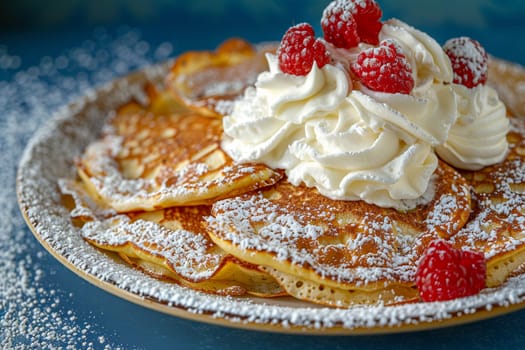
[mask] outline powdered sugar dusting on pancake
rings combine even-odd
[[[265,325],[273,329],[301,332],[305,330],[322,332],[339,331],[345,333],[358,332],[361,328],[388,331],[389,327],[402,327],[408,325],[429,325],[435,321],[445,321],[480,311],[495,309],[525,302],[525,280],[522,276],[512,277],[503,285],[495,289],[488,289],[475,296],[442,303],[419,303],[387,307],[381,306],[366,307],[362,306],[346,309],[318,308],[302,304],[254,299],[235,299],[205,294],[148,277],[138,271],[116,262],[98,251],[84,241],[68,218],[69,213],[61,204],[56,184],[57,178],[74,177],[72,159],[78,156],[86,145],[97,137],[100,116],[127,100],[129,89],[114,89],[117,85],[113,84],[92,94],[75,105],[62,110],[60,115],[39,131],[30,142],[21,162],[18,187],[21,207],[36,234],[50,250],[91,281],[102,281],[102,286],[112,290],[116,287],[137,302],[146,298],[158,302],[165,311],[184,315],[185,310],[202,320],[213,318],[228,320],[232,324]],[[161,77],[164,70],[155,67],[145,71],[148,77]],[[128,79],[121,87],[125,88],[130,83]],[[145,79],[142,74],[137,81],[141,82]]]
[[[511,118],[512,128],[508,136],[510,147],[510,152],[505,161],[499,164],[474,172],[465,172],[464,174],[473,187],[474,209],[469,222],[457,235],[452,238],[456,245],[464,248],[483,252],[488,262],[488,285],[493,286],[502,283],[511,272],[525,262],[525,123],[523,119]]]
[[[222,132],[222,126],[219,120],[186,111],[166,115],[153,113],[150,106],[137,106],[129,103],[110,119],[101,138],[89,144],[77,163],[80,176],[93,192],[97,195],[109,206],[120,212],[139,210],[152,210],[174,206],[208,204],[216,199],[240,193],[273,184],[280,179],[281,175],[262,164],[235,164],[220,148],[220,136]]]
[[[313,189],[302,186],[297,187],[282,181],[260,194],[249,194],[227,199],[214,203],[212,212],[213,218],[208,219],[210,235],[218,245],[235,256],[253,263],[269,266],[277,270],[315,280],[337,287],[379,289],[389,284],[412,284],[419,257],[429,241],[441,235],[452,236],[466,223],[470,209],[470,198],[467,185],[463,178],[450,168],[441,163],[436,180],[436,198],[428,205],[419,207],[411,212],[399,212],[395,209],[381,208],[363,202],[335,201],[326,198]]]

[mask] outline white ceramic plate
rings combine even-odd
[[[162,312],[189,319],[234,327],[292,333],[329,334],[353,334],[398,332],[441,327],[487,318],[512,311],[525,306],[525,275],[514,277],[499,288],[485,290],[479,295],[449,302],[423,303],[386,307],[356,307],[348,309],[335,309],[320,307],[287,298],[264,299],[252,298],[237,298],[209,295],[166,282],[156,280],[126,265],[112,255],[101,252],[85,242],[70,221],[68,210],[62,206],[57,183],[58,178],[75,178],[73,159],[80,154],[88,143],[97,138],[104,119],[118,106],[133,96],[138,99],[145,98],[142,92],[143,84],[148,81],[160,84],[167,70],[167,64],[148,68],[113,82],[95,91],[91,91],[78,101],[64,108],[31,139],[21,160],[17,181],[19,204],[29,226],[37,238],[48,251],[68,268],[96,286],[125,299]],[[525,85],[525,72],[522,67],[491,59],[491,76],[506,103],[515,114],[525,115],[523,111],[525,105],[519,92]]]

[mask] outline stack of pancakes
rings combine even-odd
[[[477,171],[459,171],[441,161],[432,181],[436,193],[431,202],[406,212],[382,208],[359,201],[337,201],[326,198],[312,188],[290,185],[281,171],[260,164],[236,163],[221,149],[222,125],[221,116],[231,110],[232,102],[266,68],[264,55],[272,46],[254,48],[242,40],[234,39],[226,42],[216,52],[188,52],[176,60],[169,75],[165,92],[149,86],[144,87],[150,101],[146,105],[130,100],[108,120],[99,139],[90,144],[76,162],[79,179],[62,179],[59,184],[74,221],[85,240],[104,251],[116,253],[126,262],[150,275],[209,293],[236,296],[250,295],[262,297],[288,296],[328,306],[347,307],[356,304],[394,304],[420,300],[414,282],[418,261],[429,243],[438,238],[447,239],[457,247],[484,253],[487,261],[488,287],[498,286],[525,264],[525,121],[511,117],[512,129],[508,136],[510,152],[505,162]]]

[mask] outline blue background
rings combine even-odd
[[[57,108],[80,95],[85,88],[97,85],[145,65],[163,60],[189,49],[211,49],[228,37],[239,36],[255,42],[279,39],[289,26],[304,21],[312,23],[320,34],[319,18],[328,1],[228,0],[211,1],[67,0],[46,1],[19,0],[0,2],[0,125],[2,157],[1,178],[0,215],[0,345],[6,346],[94,348],[185,349],[384,349],[420,348],[433,349],[521,349],[525,348],[525,311],[467,325],[444,329],[406,334],[348,337],[292,336],[232,329],[192,322],[154,312],[115,297],[85,282],[54,260],[31,235],[17,209],[14,187],[16,165],[25,144],[32,134]],[[389,0],[382,0],[383,18],[397,17],[430,34],[442,43],[452,36],[467,35],[479,40],[492,55],[525,65],[525,2],[516,0]],[[79,52],[95,52],[107,52],[107,57],[97,56],[96,62],[72,61]],[[46,65],[60,66],[58,57],[67,57],[70,63],[53,74],[45,74]],[[47,99],[45,93],[32,91],[37,86],[54,93],[54,99]],[[119,50],[127,45],[135,52],[128,58]],[[27,324],[17,327],[8,325],[18,319],[27,319]],[[20,289],[2,285],[22,280]],[[43,336],[49,329],[57,334]],[[30,84],[23,79],[31,76]]]
[[[50,1],[19,0],[0,2],[0,43],[8,45],[11,51],[23,57],[26,65],[33,64],[43,55],[57,55],[65,48],[72,47],[83,39],[89,38],[93,27],[116,28],[122,25],[139,28],[148,42],[155,43],[168,40],[174,44],[174,53],[190,48],[212,48],[229,36],[240,36],[252,41],[278,40],[289,26],[301,22],[310,22],[320,34],[319,23],[321,12],[329,1],[311,0],[217,0],[213,1],[201,0],[184,1],[168,0],[152,0],[148,1],[134,0],[54,0]],[[384,0],[380,2],[385,18],[397,17],[412,25],[429,33],[441,43],[454,36],[467,35],[479,40],[491,54],[525,65],[525,41],[522,37],[525,27],[525,2],[518,0]]]

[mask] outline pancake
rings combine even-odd
[[[472,186],[473,210],[469,223],[452,238],[452,242],[458,247],[484,253],[487,260],[487,286],[492,287],[497,286],[504,282],[511,273],[525,263],[525,128],[525,120],[521,118],[511,118],[511,130],[507,137],[510,146],[510,150],[506,160],[498,164],[484,168],[478,171],[469,172],[465,171],[463,175]]]
[[[345,308],[357,305],[367,305],[372,304],[391,305],[419,301],[419,296],[418,291],[415,286],[403,285],[397,284],[374,290],[354,289],[339,288],[310,280],[290,274],[268,267],[261,267],[262,270],[267,272],[277,280],[286,292],[288,294],[298,299],[312,302],[326,306],[332,307]]]
[[[119,214],[106,209],[91,201],[87,192],[79,182],[63,180],[60,184],[61,192],[71,199],[71,214],[79,227],[80,235],[91,244],[107,252],[115,252],[125,261],[150,275],[172,281],[184,286],[214,294],[242,296],[249,295],[268,297],[283,295],[284,292],[272,277],[254,265],[241,261],[228,254],[214,244],[206,234],[204,217],[209,215],[210,208],[206,206],[176,207],[150,212]]]
[[[281,179],[281,174],[261,164],[234,164],[230,157],[220,149],[220,139],[222,132],[221,120],[206,117],[173,104],[164,94],[158,94],[150,104],[144,106],[135,101],[131,101],[120,108],[104,128],[101,138],[91,143],[77,162],[78,173],[92,194],[119,212],[147,210],[155,210],[172,206],[209,204],[218,199],[227,197],[272,184]]]
[[[232,110],[232,101],[243,93],[246,87],[254,83],[259,73],[267,69],[267,64],[264,57],[266,53],[275,51],[276,47],[270,44],[256,47],[241,39],[235,38],[224,42],[214,51],[189,51],[177,57],[166,80],[166,84],[174,97],[189,108],[201,114],[220,118]]]
[[[86,222],[98,219],[105,219],[116,215],[117,213],[111,208],[107,206],[96,197],[91,196],[87,190],[85,184],[79,181],[71,179],[65,179],[63,178],[58,181],[59,188],[62,195],[62,202],[66,208],[70,209],[70,216],[79,227]]]
[[[237,38],[226,42],[215,51],[189,52],[177,57],[166,80],[166,91],[159,91],[149,84],[143,88],[148,102],[131,101],[119,108],[107,123],[100,138],[89,145],[76,164],[82,183],[62,181],[61,187],[69,202],[72,218],[86,241],[106,252],[120,256],[125,262],[151,276],[209,293],[232,296],[252,295],[262,297],[289,295],[298,299],[332,307],[347,307],[364,304],[390,305],[418,301],[419,294],[415,284],[415,275],[420,258],[430,243],[439,237],[448,240],[458,248],[483,252],[487,261],[487,286],[500,286],[509,276],[525,271],[524,167],[525,145],[525,121],[514,119],[512,132],[508,136],[511,149],[505,162],[476,171],[459,171],[441,161],[432,179],[428,193],[434,193],[432,199],[410,211],[382,208],[360,201],[339,201],[330,199],[303,185],[295,186],[284,179],[281,171],[272,169],[262,164],[237,164],[221,149],[222,115],[230,113],[232,104],[266,67],[265,53],[274,50],[272,45],[255,47]]]
[[[215,243],[229,253],[242,260],[265,267],[291,295],[301,299],[338,306],[347,306],[361,302],[389,304],[412,300],[418,296],[414,287],[414,278],[418,261],[427,245],[436,238],[453,236],[467,221],[470,211],[469,187],[465,180],[451,167],[441,162],[434,177],[435,194],[431,202],[408,212],[401,212],[394,209],[382,208],[360,201],[334,201],[319,194],[315,189],[302,186],[294,186],[284,180],[269,188],[261,191],[219,201],[213,204],[212,217],[208,219],[208,232]],[[343,295],[342,299],[318,297],[318,292],[304,291],[297,286],[305,286],[305,290],[314,286],[329,295],[333,292]]]
[[[266,273],[255,266],[232,258],[225,260],[223,265],[212,278],[198,282],[191,282],[181,278],[165,267],[149,260],[127,255],[123,253],[118,254],[125,262],[134,267],[155,278],[177,283],[183,286],[196,290],[211,294],[240,297],[249,295],[264,298],[271,298],[285,296],[286,292],[282,289],[272,276]]]
[[[525,70],[523,66],[493,57],[489,57],[489,64],[488,83],[497,91],[499,96],[504,103],[508,111],[515,116],[525,116],[525,105],[523,97],[523,86],[525,86]]]

